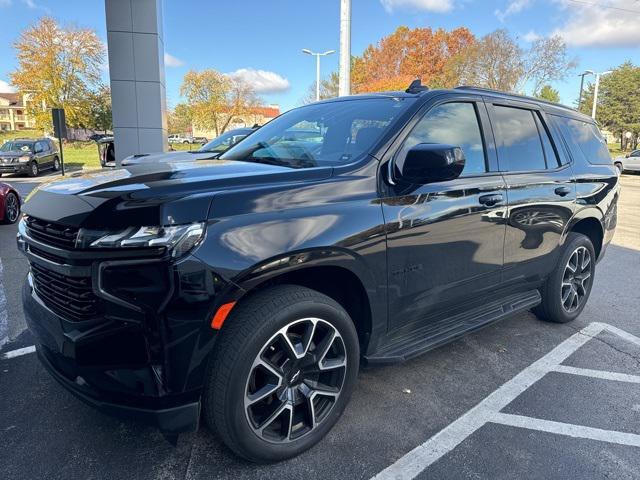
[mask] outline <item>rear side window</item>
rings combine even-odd
[[[612,161],[605,141],[597,127],[591,123],[559,116],[552,115],[567,143],[570,151],[575,160],[579,159],[594,164],[611,164]]]
[[[502,170],[515,171],[543,170],[546,168],[545,155],[534,112],[530,110],[518,108],[495,105],[493,109],[493,122],[496,132]]]

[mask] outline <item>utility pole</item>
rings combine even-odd
[[[578,76],[582,77],[581,78],[580,88],[578,104],[578,110],[580,110],[581,105],[582,101],[584,82],[584,77],[587,75],[592,75],[595,73],[591,70],[587,70]]]
[[[316,57],[316,101],[320,101],[320,57],[329,55],[335,53],[335,51],[331,50],[321,53],[312,52],[311,50],[307,49],[303,49],[302,52],[306,54],[311,55]]]
[[[599,73],[595,73],[596,81],[595,80],[594,94],[592,110],[592,117],[595,121],[596,116],[596,112],[598,96],[600,77],[607,74],[612,73],[612,71],[606,71]]]
[[[351,75],[351,0],[341,0],[340,23],[340,54],[339,77],[339,96],[350,95]]]

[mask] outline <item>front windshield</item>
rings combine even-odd
[[[18,151],[25,152],[33,152],[33,143],[31,142],[10,141],[3,144],[0,148],[0,152]]]
[[[335,166],[353,162],[369,152],[390,126],[408,107],[414,100],[410,98],[380,97],[378,98],[366,98],[313,104],[289,111],[262,127],[246,139],[222,155],[221,159],[275,164],[296,168],[306,168],[320,166]]]
[[[212,140],[200,148],[197,152],[221,153],[226,151],[248,135],[248,132],[229,131]]]

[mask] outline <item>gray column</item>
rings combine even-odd
[[[105,0],[109,65],[116,158],[118,163],[127,155],[165,151],[167,143],[167,127],[164,58],[162,0]]]

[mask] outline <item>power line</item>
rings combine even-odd
[[[580,0],[568,0],[573,3],[585,5],[598,7],[620,11],[628,13],[634,13],[640,15],[640,11],[638,10],[629,9],[620,7],[616,7],[611,5],[607,5],[600,3],[589,2]]]

